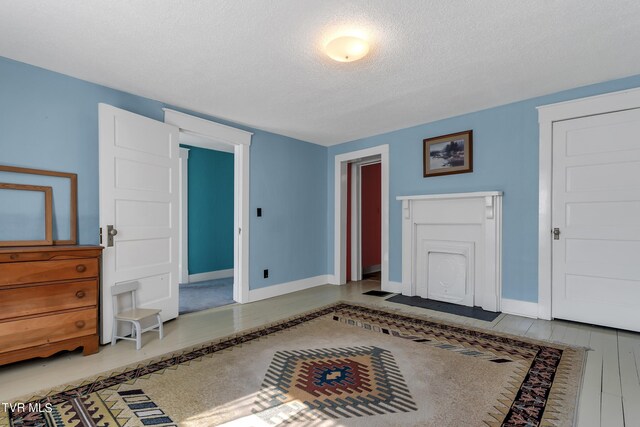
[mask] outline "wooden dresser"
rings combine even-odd
[[[98,246],[46,246],[42,247],[24,247],[0,248],[0,365],[35,357],[46,357],[62,350],[73,350],[82,346],[84,356],[98,352],[99,337],[98,333],[99,321],[98,313],[100,289],[100,257],[102,248]]]

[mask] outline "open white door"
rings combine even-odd
[[[103,344],[110,342],[113,318],[111,288],[115,284],[135,280],[142,284],[138,294],[140,307],[160,308],[163,321],[178,317],[178,296],[179,182],[179,159],[178,128],[104,104],[99,104],[100,194],[100,220],[103,247],[101,315],[102,327],[101,339]],[[110,242],[108,234],[111,226],[116,233]]]

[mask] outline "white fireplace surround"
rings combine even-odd
[[[404,196],[397,197],[402,203],[402,295],[417,296],[471,306],[479,306],[488,311],[500,312],[502,280],[501,260],[502,256],[501,242],[502,220],[502,191]]]

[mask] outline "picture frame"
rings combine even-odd
[[[471,129],[465,131],[429,138],[423,140],[423,177],[429,177],[465,173],[469,173],[473,171],[473,133]]]
[[[51,245],[76,245],[78,241],[77,234],[78,221],[77,216],[78,206],[78,191],[77,174],[64,172],[46,170],[12,166],[0,165],[0,172],[7,172],[19,174],[36,175],[69,179],[69,238],[53,240]]]
[[[30,191],[43,192],[44,194],[44,225],[45,235],[43,240],[20,240],[0,241],[0,247],[23,246],[45,246],[52,245],[53,241],[53,224],[52,201],[52,187],[48,186],[42,186],[18,184],[6,183],[0,183],[0,190]]]

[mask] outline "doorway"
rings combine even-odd
[[[234,155],[232,147],[216,150],[200,147],[208,145],[204,138],[184,132],[180,132],[180,204],[179,309],[180,315],[231,304],[235,302],[233,298],[234,268],[233,246],[234,242],[233,230],[234,200]]]
[[[538,107],[540,135],[539,191],[540,195],[539,236],[539,278],[538,317],[545,319],[557,318],[638,331],[639,320],[636,302],[640,296],[640,274],[636,255],[640,246],[640,231],[637,208],[640,204],[640,188],[637,184],[640,173],[640,145],[636,136],[640,126],[640,90],[633,89]]]
[[[233,209],[233,301],[240,303],[245,303],[249,301],[249,176],[250,148],[252,133],[239,129],[213,122],[170,109],[164,109],[166,123],[179,127],[180,139],[185,140],[192,146],[233,153],[233,184],[234,188]],[[181,238],[179,259],[181,265],[188,266],[188,237],[186,241]],[[188,236],[188,231],[183,225],[181,234]],[[180,279],[184,279],[185,269],[181,269]],[[187,164],[186,159],[181,159],[181,164]]]
[[[347,246],[346,250],[347,282],[351,281],[370,280],[381,282],[382,258],[382,189],[381,162],[380,155],[369,158],[350,162],[347,169]]]
[[[637,303],[640,297],[640,271],[636,258],[640,250],[640,189],[638,185],[640,174],[640,142],[636,136],[640,126],[640,108],[566,120],[553,124],[552,217],[553,232],[552,249],[552,316],[558,318],[636,331],[640,331]]]
[[[234,155],[234,271],[233,300],[243,303],[248,302],[249,238],[249,149],[252,133],[165,108],[164,123],[105,104],[98,105],[99,115],[99,187],[101,239],[106,243],[102,261],[101,322],[101,340],[103,344],[110,342],[113,323],[111,288],[118,283],[137,281],[142,285],[138,300],[140,307],[160,308],[163,321],[177,318],[179,310],[179,215],[180,198],[179,185],[179,133],[185,132],[209,138],[212,146],[206,148],[232,147]]]
[[[334,277],[332,283],[337,284],[347,284],[347,272],[360,257],[350,255],[350,266],[347,262],[347,231],[349,220],[347,213],[348,189],[347,191],[348,170],[355,163],[371,163],[380,162],[380,198],[381,202],[380,213],[380,282],[382,291],[396,292],[389,284],[389,149],[387,144],[365,149],[337,155],[336,154],[334,166]],[[361,268],[356,268],[355,274],[352,270],[350,279],[355,280]],[[360,227],[354,227],[351,231],[352,241],[357,243],[357,236],[353,239],[353,232]],[[360,246],[355,244],[351,246],[351,251]],[[351,216],[358,215],[352,208]],[[354,203],[352,207],[360,206]]]

